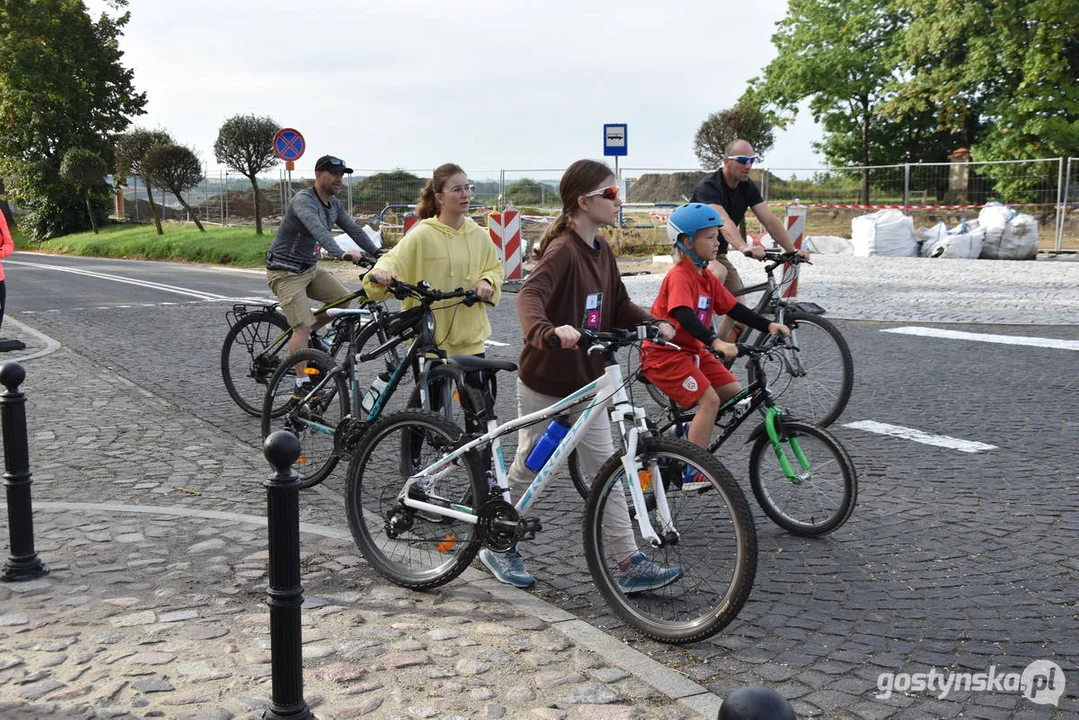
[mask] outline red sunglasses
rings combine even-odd
[[[601,196],[606,199],[612,201],[617,200],[619,193],[619,188],[616,186],[610,186],[598,189],[585,194],[583,197]]]

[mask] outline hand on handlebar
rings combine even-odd
[[[563,325],[555,328],[554,333],[548,340],[549,344],[565,349],[572,349],[576,347],[581,337],[580,331],[576,328],[570,325]],[[557,338],[558,344],[554,345]]]
[[[771,322],[768,327],[768,331],[769,335],[776,335],[777,333],[781,334],[785,338],[790,337],[790,330],[786,325],[778,323]]]
[[[494,295],[494,288],[487,279],[481,279],[471,290],[480,301],[489,301]]]
[[[394,274],[384,269],[372,269],[368,275],[373,282],[380,285],[387,286],[394,280],[396,279]]]
[[[711,342],[710,348],[723,360],[732,360],[738,356],[739,350],[735,344],[724,341],[719,338],[717,338]]]
[[[749,246],[742,251],[744,255],[759,260],[765,260],[765,250],[762,246],[754,245],[753,246]]]

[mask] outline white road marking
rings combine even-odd
[[[996,449],[994,445],[974,441],[964,440],[943,435],[934,435],[912,428],[866,420],[843,424],[844,427],[901,438],[924,444],[956,450],[968,453],[972,453]]]
[[[165,284],[127,278],[120,276],[107,274],[67,267],[34,262],[28,262],[8,259],[6,263],[10,265],[15,265],[70,273],[158,290],[187,296],[205,300],[229,300],[227,296],[193,290]]]
[[[958,331],[912,326],[880,330],[884,332],[929,337],[985,342],[1003,344],[1053,348],[1054,349],[1079,350],[1079,340],[1065,340],[1050,338],[1016,336]]]
[[[507,347],[510,345],[507,343],[501,342],[489,339],[484,341],[485,344],[494,346],[499,347]]]

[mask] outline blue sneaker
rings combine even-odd
[[[662,588],[678,580],[683,575],[680,567],[665,568],[649,561],[641,551],[632,556],[627,567],[623,570],[618,582],[619,588],[626,594],[633,594]]]
[[[695,469],[691,466],[687,466],[684,470],[682,476],[682,487],[685,491],[707,487],[709,483],[706,477],[700,472]]]
[[[506,553],[498,553],[486,548],[481,549],[479,553],[480,560],[500,582],[520,588],[526,588],[535,584],[535,579],[524,567],[519,553],[515,547]]]
[[[315,331],[311,331],[307,347],[329,353],[331,349],[329,345],[320,338]]]

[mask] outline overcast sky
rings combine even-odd
[[[189,0],[179,4],[154,0],[130,0],[131,20],[121,41],[126,66],[134,69],[136,89],[148,93],[147,114],[134,119],[138,126],[167,129],[178,142],[192,147],[217,172],[212,146],[222,121],[240,112],[267,116],[304,134],[308,149],[296,170],[310,169],[320,154],[338,154],[357,170],[428,169],[453,160],[478,177],[480,170],[562,168],[580,157],[602,157],[602,124],[627,123],[629,155],[619,161],[623,168],[697,168],[692,146],[696,129],[709,113],[731,106],[775,54],[769,38],[786,11],[786,0],[727,1],[559,0],[532,1],[336,0],[319,3],[277,0]],[[771,168],[819,167],[824,163],[809,147],[821,132],[803,112],[793,128],[779,133],[765,164]],[[103,0],[85,0],[95,18],[105,7]]]

